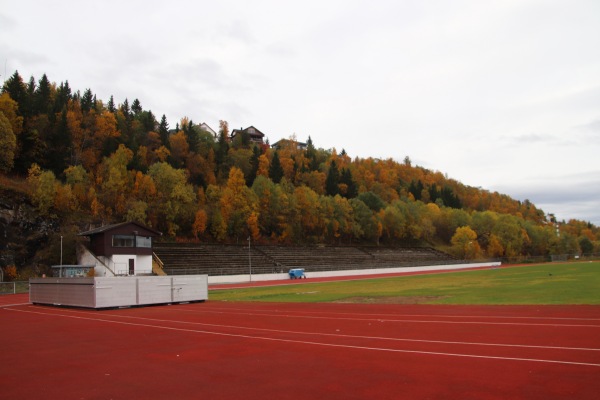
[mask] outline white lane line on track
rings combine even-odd
[[[376,340],[406,342],[444,344],[481,346],[498,347],[533,348],[538,349],[564,350],[585,351],[600,351],[600,348],[587,348],[575,347],[553,346],[529,345],[494,343],[468,342],[433,340],[384,337],[326,333],[282,330],[265,328],[249,327],[234,325],[215,324],[199,322],[184,321],[123,315],[106,313],[102,315],[118,318],[124,318],[135,319],[154,322],[163,322],[183,324],[207,326],[221,328],[250,330],[277,333],[333,337],[346,338]],[[70,313],[89,315],[87,312],[71,310]]]
[[[188,329],[156,325],[111,320],[99,318],[94,318],[71,315],[14,309],[6,309],[10,311],[76,319],[96,321],[123,325],[144,327],[174,331],[205,334],[210,335],[249,339],[252,340],[261,340],[273,342],[278,342],[340,348],[388,352],[395,353],[406,353],[456,357],[469,358],[488,359],[510,361],[517,361],[556,364],[584,366],[600,367],[599,363],[590,363],[556,360],[510,357],[490,356],[469,354],[438,352],[385,348],[377,347],[357,346],[317,342],[275,338],[216,332],[202,330]]]
[[[302,311],[303,313],[310,314],[344,315],[365,316],[403,317],[428,317],[451,318],[466,318],[501,319],[517,319],[540,320],[556,320],[560,321],[564,320],[571,321],[600,321],[600,318],[584,318],[562,317],[550,317],[528,316],[503,316],[481,315],[450,315],[428,314],[396,314],[374,313],[360,313],[338,312],[316,311]],[[218,312],[223,311],[227,312],[231,310],[236,311],[248,311],[248,309],[238,308],[209,308],[210,311]],[[291,311],[269,310],[261,310],[253,309],[252,312],[277,312],[288,313]]]
[[[28,302],[26,303],[22,303],[8,304],[4,304],[0,305],[0,308],[10,307],[17,306],[25,305],[29,305],[32,304]]]
[[[385,322],[418,323],[460,324],[477,325],[499,325],[522,326],[535,326],[558,327],[575,327],[600,328],[600,325],[582,324],[541,323],[509,322],[470,321],[455,321],[433,320],[401,319],[379,318],[362,318],[338,317],[306,315],[292,314],[272,314],[249,312],[242,313],[238,312],[215,311],[205,310],[195,310],[188,312],[207,313],[212,313],[232,315],[241,315],[286,318],[322,319],[331,320],[368,321]]]

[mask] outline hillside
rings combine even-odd
[[[277,148],[269,147],[269,139],[255,127],[230,131],[226,121],[221,121],[218,132],[184,117],[172,130],[164,115],[159,120],[136,99],[116,104],[112,97],[105,103],[88,90],[73,92],[68,83],[52,84],[45,75],[37,81],[33,76],[26,84],[17,71],[5,82],[0,99],[0,140],[5,150],[0,157],[2,214],[0,220],[5,233],[0,245],[2,267],[14,264],[20,269],[55,264],[60,236],[69,237],[67,257],[74,257],[75,232],[85,227],[126,220],[135,220],[164,232],[165,240],[242,243],[250,236],[258,243],[401,244],[429,243],[465,258],[591,253],[599,252],[599,228],[584,221],[556,221],[529,201],[519,201],[502,194],[467,186],[442,174],[412,164],[408,156],[401,162],[392,159],[352,158],[343,150],[318,148],[309,136],[304,143],[294,137],[278,139]],[[17,216],[30,215],[21,221]]]

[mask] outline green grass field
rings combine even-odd
[[[520,304],[524,305],[543,304],[600,304],[600,262],[577,262],[579,263],[548,264],[446,273],[339,282],[315,283],[296,285],[210,291],[210,300],[288,302],[328,302],[432,304],[456,304],[485,305]]]

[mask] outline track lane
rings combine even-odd
[[[313,346],[329,346],[360,350],[414,353],[444,356],[552,363],[595,366],[600,367],[600,348],[514,344],[489,341],[484,342],[470,341],[468,337],[458,341],[448,339],[438,340],[417,339],[398,336],[402,331],[388,331],[388,336],[375,336],[370,328],[368,333],[358,334],[341,333],[339,328],[335,333],[321,331],[318,324],[311,326],[310,330],[290,330],[226,324],[215,324],[174,317],[166,318],[155,318],[127,315],[120,310],[116,312],[107,312],[99,314],[95,311],[61,310],[46,307],[42,310],[32,305],[26,310],[14,310],[58,317],[80,319],[109,323],[208,335],[219,335],[251,340],[276,341],[291,343],[300,343]],[[161,310],[152,308],[146,310]]]
[[[8,350],[2,356],[9,370],[0,365],[0,371],[8,383],[16,381],[15,370],[26,376],[37,376],[35,383],[6,393],[14,398],[36,397],[42,390],[46,398],[196,398],[199,394],[219,398],[263,399],[266,393],[271,397],[294,399],[319,398],[325,393],[334,398],[356,399],[373,398],[394,398],[401,392],[406,398],[549,399],[595,399],[600,388],[597,377],[600,369],[598,329],[593,326],[600,312],[599,307],[523,307],[500,309],[484,307],[433,307],[320,304],[315,305],[259,304],[207,302],[191,304],[99,311],[27,305],[0,308],[4,329],[0,335],[9,335],[20,352]],[[496,322],[527,323],[530,315],[540,325],[503,325],[422,322],[422,320],[453,322]],[[45,345],[34,353],[31,338],[41,336]],[[88,385],[90,375],[106,379],[102,384]],[[21,363],[22,358],[35,359],[35,363]],[[358,320],[349,319],[354,314],[360,315]],[[66,387],[73,396],[64,396]]]

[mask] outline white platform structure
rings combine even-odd
[[[113,277],[59,278],[36,278],[30,279],[30,302],[34,304],[42,304],[91,308],[95,309],[189,302],[208,300],[208,275],[189,275],[187,276],[147,276]]]

